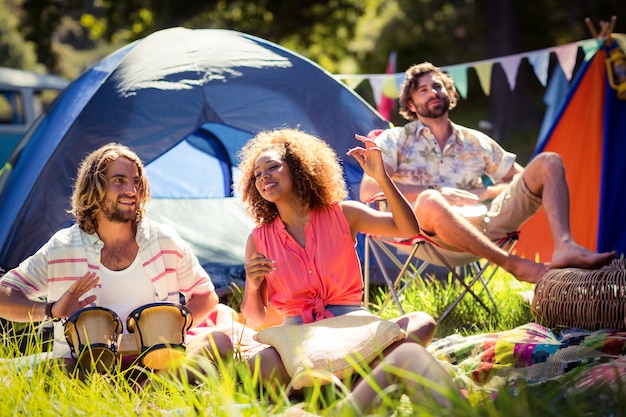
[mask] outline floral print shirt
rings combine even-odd
[[[416,120],[401,127],[397,127],[386,130],[376,137],[377,146],[382,150],[384,162],[395,170],[391,178],[399,183],[426,186],[452,187],[466,190],[483,186],[483,175],[488,176],[493,183],[497,183],[509,172],[515,161],[516,155],[505,151],[497,142],[481,132],[451,123],[452,133],[446,143],[442,152],[438,143],[428,127]]]

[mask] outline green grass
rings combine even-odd
[[[454,333],[465,335],[511,329],[528,322],[540,320],[534,316],[529,304],[523,299],[522,294],[533,290],[533,285],[521,282],[500,269],[493,270],[490,266],[484,275],[492,300],[482,284],[478,282],[473,286],[473,290],[490,310],[484,308],[468,293],[444,320],[439,324],[435,337],[441,338]],[[423,311],[436,318],[440,317],[446,309],[464,288],[449,275],[446,282],[431,276],[418,277],[399,295],[405,312]],[[370,293],[374,312],[386,318],[398,316],[400,312],[393,300],[386,300],[388,293],[386,287],[376,287]],[[381,312],[380,306],[385,306]]]
[[[67,375],[47,362],[25,365],[16,360],[5,359],[0,364],[0,416],[28,415],[47,416],[89,416],[93,415],[120,416],[279,416],[289,405],[304,403],[306,409],[321,415],[327,415],[327,410],[350,390],[342,384],[310,388],[300,397],[291,397],[284,387],[259,387],[247,369],[237,360],[227,364],[220,364],[218,371],[200,376],[197,384],[184,383],[185,379],[155,375],[144,389],[138,390],[126,381],[123,374],[95,375],[83,382]],[[558,382],[544,385],[501,389],[496,397],[473,404],[456,400],[453,412],[442,411],[432,400],[426,399],[418,404],[411,404],[406,397],[397,398],[381,393],[385,399],[370,415],[409,416],[443,416],[447,415],[475,417],[482,416],[613,416],[622,415],[626,407],[626,389],[620,385],[614,393],[607,387],[574,394],[567,391],[568,378]],[[465,335],[510,329],[535,319],[529,307],[518,294],[532,287],[517,281],[509,275],[498,270],[489,284],[497,306],[496,313],[488,313],[469,297],[465,298],[456,309],[439,327],[436,337],[444,337],[454,333]],[[454,284],[425,283],[418,281],[402,294],[402,304],[407,311],[425,311],[437,317],[458,290]],[[14,358],[20,356],[16,341],[6,341],[0,349],[0,358]],[[387,318],[398,314],[396,307],[391,303],[381,314]],[[27,353],[41,352],[41,340],[36,340],[27,349]],[[382,288],[372,290],[372,298],[378,300],[385,294]],[[205,368],[210,369],[208,363],[201,363]],[[484,292],[480,295],[488,300]]]

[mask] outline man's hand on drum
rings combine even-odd
[[[81,297],[96,286],[100,282],[100,278],[95,272],[87,272],[85,275],[73,283],[55,303],[52,312],[54,317],[68,317],[77,311],[94,302],[96,298],[96,295],[91,295],[81,300]]]

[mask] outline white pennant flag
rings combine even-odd
[[[383,75],[374,75],[369,77],[369,81],[372,89],[376,106],[378,106],[382,97],[383,87],[385,76]]]
[[[571,44],[568,44],[554,48],[554,51],[557,57],[559,63],[568,81],[572,81],[571,80],[576,62],[578,50],[578,46],[575,42]]]
[[[521,55],[512,55],[514,56],[505,57],[500,60],[500,64],[504,71],[509,84],[510,90],[513,91],[516,85],[516,79],[519,67],[521,60]]]

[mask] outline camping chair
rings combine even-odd
[[[462,287],[461,291],[438,319],[437,323],[442,322],[453,310],[465,296],[469,294],[488,312],[493,311],[477,293],[474,286],[480,282],[495,311],[497,307],[489,290],[488,284],[498,268],[496,266],[485,279],[485,272],[492,263],[469,253],[456,251],[441,247],[438,243],[426,236],[420,234],[408,239],[404,239],[366,234],[364,241],[364,286],[365,290],[364,301],[365,306],[369,309],[369,290],[371,279],[372,254],[376,263],[389,290],[387,296],[381,305],[382,312],[392,297],[401,314],[405,314],[400,299],[401,294],[408,286],[419,278],[429,265],[443,267],[451,274],[453,283],[458,283]],[[494,242],[509,253],[514,248],[519,236],[519,232],[514,232]],[[381,202],[384,206],[384,196],[377,195],[368,203],[375,208],[381,209]],[[389,263],[384,260],[389,259],[398,271],[397,275],[392,279],[387,268]],[[406,260],[402,261],[402,255],[406,255]]]

